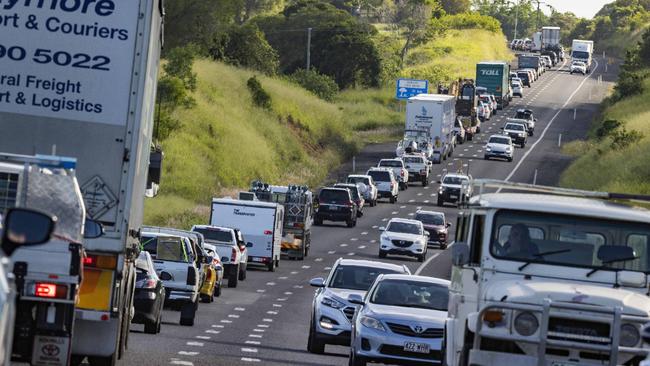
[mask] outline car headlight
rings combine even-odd
[[[386,330],[379,320],[376,319],[371,317],[365,316],[364,316],[360,318],[360,323],[365,326],[369,328],[381,331],[385,331]]]
[[[530,336],[536,332],[539,327],[539,323],[536,316],[529,312],[523,312],[516,316],[514,323],[514,327],[517,332],[518,333],[523,336]]]
[[[507,146],[505,150],[508,152],[510,152],[512,148],[509,146]]]
[[[326,306],[331,307],[335,309],[340,309],[344,307],[346,305],[345,304],[339,301],[329,297],[323,297],[323,298],[320,303]]]
[[[492,148],[488,146],[486,147],[486,151],[488,151],[488,152],[492,150]]]
[[[526,135],[524,133],[520,133],[518,134],[520,137],[524,137]]]
[[[639,331],[637,327],[631,324],[623,324],[621,327],[620,338],[619,342],[620,346],[627,347],[634,347],[639,343],[640,339],[640,335]]]

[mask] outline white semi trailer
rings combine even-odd
[[[101,222],[105,229],[105,236],[84,241],[83,278],[76,304],[71,363],[76,364],[87,358],[91,365],[114,365],[124,352],[127,342],[132,314],[135,277],[134,262],[139,252],[139,236],[143,213],[143,205],[149,160],[162,33],[163,8],[161,0],[127,0],[69,1],[44,0],[3,2],[3,9],[15,15],[20,20],[2,28],[2,46],[5,51],[0,61],[0,151],[19,154],[55,154],[77,158],[76,174],[85,203],[87,216]]]
[[[406,120],[405,131],[422,131],[428,135],[428,139],[427,143],[433,147],[433,152],[430,160],[435,163],[440,163],[452,154],[455,143],[455,136],[453,132],[455,117],[455,96],[451,95],[425,94],[421,94],[408,99],[406,110]]]

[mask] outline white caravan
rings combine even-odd
[[[455,143],[455,135],[453,132],[455,117],[455,97],[450,95],[425,94],[421,94],[407,99],[405,131],[424,130],[428,132],[429,143],[433,146],[433,152],[430,159],[432,162],[439,163],[444,160],[452,154]]]

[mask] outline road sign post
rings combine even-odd
[[[398,79],[396,85],[396,99],[405,100],[411,97],[415,96],[419,94],[427,94],[428,90],[429,82],[426,80],[402,79]]]

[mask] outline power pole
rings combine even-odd
[[[540,6],[541,2],[539,1],[537,1],[537,30],[539,31],[541,28],[541,13]]]
[[[310,59],[311,55],[310,54],[311,42],[311,38],[312,28],[310,27],[311,28],[307,28],[308,34],[307,32],[307,37],[306,64],[306,70],[309,71],[310,69]]]
[[[518,18],[518,12],[519,4],[519,0],[516,0],[515,7],[515,15],[514,34],[514,38],[512,39],[517,39]]]

